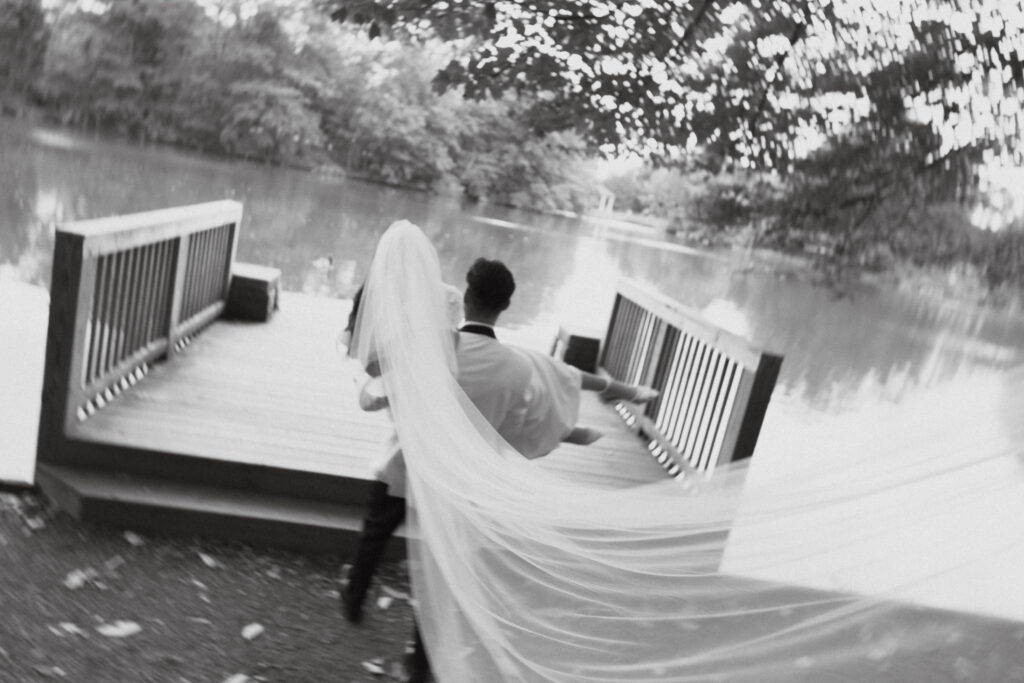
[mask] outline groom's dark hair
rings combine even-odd
[[[464,297],[465,302],[479,309],[494,313],[499,313],[507,309],[510,303],[511,297],[515,290],[515,282],[511,272],[501,261],[478,258],[472,265],[466,275],[467,288]]]

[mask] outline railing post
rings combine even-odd
[[[618,321],[618,315],[620,304],[622,298],[621,294],[617,292],[614,299],[612,311],[609,320],[607,331],[605,335],[599,357],[598,366],[602,367],[606,366],[610,350],[612,340]]]
[[[177,353],[176,345],[180,338],[179,325],[183,301],[183,291],[186,279],[186,271],[188,264],[188,254],[191,235],[185,234],[179,237],[177,243],[177,250],[174,262],[167,332],[168,342],[166,354],[169,360]]]
[[[46,358],[42,391],[38,441],[38,460],[46,462],[58,462],[65,457],[66,432],[75,424],[77,407],[86,400],[83,390],[84,329],[87,325],[95,283],[95,260],[85,254],[85,241],[82,236],[65,234],[58,232],[55,241],[51,281],[51,296],[46,347]]]
[[[227,260],[223,281],[222,298],[226,301],[229,295],[233,268],[232,267],[236,257],[237,249],[237,245],[241,224],[241,213],[240,211],[237,221],[232,224],[230,229],[229,246],[227,252]]]
[[[733,452],[725,454],[729,462],[749,458],[753,453],[767,409],[782,363],[782,356],[765,353],[760,358],[756,371],[752,373],[748,399],[741,423],[739,424]]]

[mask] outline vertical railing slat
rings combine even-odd
[[[109,303],[107,323],[108,333],[101,374],[105,375],[113,365],[116,351],[116,340],[117,332],[116,327],[118,316],[120,300],[119,291],[122,286],[123,273],[125,262],[125,256],[123,252],[117,252],[115,256],[115,266],[111,289],[111,297]]]
[[[191,251],[191,240],[189,235],[182,235],[177,240],[177,249],[173,251],[171,286],[167,319],[168,357],[173,356],[176,352],[176,346],[180,336],[179,323],[182,319],[182,310],[185,304],[185,294],[186,276],[188,269],[188,258]]]
[[[700,428],[695,445],[695,451],[697,455],[697,467],[704,470],[708,464],[709,446],[713,439],[713,426],[716,411],[718,407],[723,378],[726,370],[727,360],[720,352],[716,352],[716,363],[710,375],[710,384],[708,393],[704,403],[704,410],[701,417]]]
[[[696,401],[696,389],[699,385],[699,375],[703,369],[706,345],[695,337],[691,349],[691,355],[688,361],[688,370],[686,380],[683,386],[683,403],[680,408],[678,429],[672,440],[673,444],[679,449],[684,457],[688,455],[684,451],[683,445],[691,423],[691,413]]]
[[[685,378],[689,369],[688,360],[692,351],[693,343],[692,335],[680,333],[680,342],[676,360],[676,366],[671,384],[669,385],[670,397],[668,411],[669,421],[666,435],[670,443],[675,444],[676,436],[681,424],[680,411],[684,396],[683,388]]]
[[[704,428],[704,418],[708,409],[708,398],[712,389],[714,375],[720,360],[720,353],[715,349],[709,346],[708,362],[704,370],[701,374],[701,384],[696,403],[696,409],[693,419],[693,427],[687,436],[686,448],[691,460],[691,464],[696,466],[699,455],[697,447]]]
[[[141,334],[143,345],[148,348],[154,340],[153,323],[155,317],[158,299],[157,295],[160,283],[160,243],[155,243],[150,246],[150,272],[145,305],[144,317],[142,321]]]
[[[194,282],[193,303],[190,317],[201,311],[205,302],[205,292],[204,290],[208,271],[209,253],[209,243],[210,231],[206,230],[199,234],[199,238],[197,246],[197,260],[193,277]]]
[[[132,272],[132,278],[130,284],[129,308],[125,328],[125,348],[122,356],[122,360],[129,357],[135,352],[137,339],[135,333],[143,278],[144,248],[140,246],[132,250],[135,263]]]
[[[685,390],[685,402],[680,414],[680,430],[675,442],[681,454],[689,461],[691,455],[686,446],[695,424],[695,418],[698,408],[698,400],[703,377],[710,355],[707,345],[698,340],[695,344],[694,355],[692,360],[693,364]]]
[[[169,324],[171,315],[171,306],[174,287],[175,259],[177,251],[177,240],[171,239],[163,243],[161,250],[161,269],[158,312],[154,325],[158,337],[165,338],[169,336],[170,330]]]
[[[133,287],[137,262],[137,249],[131,249],[127,251],[128,263],[124,280],[121,289],[122,305],[118,321],[118,336],[115,366],[121,362],[126,356],[127,336],[127,331],[134,294]]]
[[[113,292],[116,285],[116,255],[107,255],[103,257],[106,263],[104,275],[104,281],[100,315],[100,339],[94,360],[93,379],[100,377],[105,370],[105,361],[110,341],[110,323],[114,296]]]
[[[709,453],[709,471],[714,469],[720,458],[726,429],[728,416],[731,412],[735,397],[738,384],[738,364],[734,361],[729,359],[720,409],[718,413],[714,427],[714,436]]]
[[[90,316],[89,349],[85,359],[85,383],[90,382],[96,375],[96,361],[100,351],[99,347],[102,334],[102,302],[104,279],[108,257],[102,256],[97,259],[95,284]]]
[[[665,323],[656,371],[653,377],[652,386],[659,391],[659,396],[651,402],[649,414],[654,420],[657,427],[664,431],[665,404],[668,399],[668,391],[673,365],[673,359],[678,341],[678,330]]]

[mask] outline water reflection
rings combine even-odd
[[[0,121],[0,222],[0,264],[9,278],[49,286],[54,223],[224,198],[240,199],[245,207],[238,259],[281,267],[286,289],[348,298],[364,279],[377,236],[394,219],[407,218],[422,226],[437,247],[446,280],[461,287],[466,269],[478,255],[503,259],[516,274],[520,287],[504,321],[514,326],[566,324],[601,331],[605,326],[617,278],[634,277],[700,311],[721,325],[786,356],[772,410],[805,421],[824,415],[898,402],[917,391],[936,385],[954,385],[977,375],[995,375],[1024,361],[1024,323],[1019,316],[958,304],[931,301],[891,288],[863,287],[851,297],[837,300],[826,290],[747,269],[743,258],[696,255],[683,248],[655,249],[649,239],[555,216],[543,216],[495,207],[465,207],[459,201],[357,182],[317,178],[302,172],[143,147]]]

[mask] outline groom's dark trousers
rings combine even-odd
[[[371,485],[369,501],[367,506],[357,552],[348,575],[347,589],[350,603],[356,605],[362,605],[371,583],[373,576],[382,557],[388,541],[405,518],[406,510],[406,502],[404,498],[388,495],[388,484],[375,480]]]
[[[405,518],[406,502],[404,498],[388,495],[388,484],[375,480],[371,485],[370,494],[357,553],[348,575],[348,582],[345,590],[349,592],[348,604],[361,606],[363,602],[388,541]],[[414,633],[414,651],[406,660],[411,683],[426,680],[429,665],[421,635],[417,627]]]

